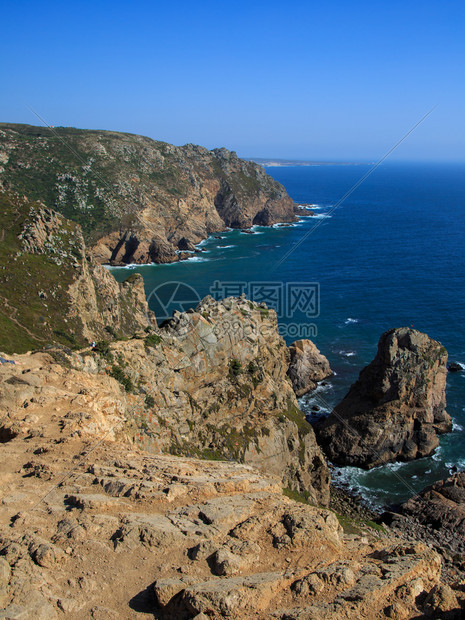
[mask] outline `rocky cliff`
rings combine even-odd
[[[296,220],[293,203],[282,186],[266,174],[262,167],[252,162],[239,159],[235,153],[222,148],[211,151],[199,146],[189,145],[178,147],[141,136],[105,131],[78,130],[71,128],[47,128],[0,123],[0,185],[39,201],[81,225],[87,243],[100,263],[130,263],[166,262],[179,259],[177,250],[189,248],[211,233],[230,227],[243,228],[257,224],[266,225]]]
[[[463,611],[463,592],[440,583],[441,563],[438,553],[420,544],[405,543],[389,533],[367,528],[364,536],[343,530],[333,512],[305,504],[299,504],[283,496],[281,479],[234,462],[216,462],[149,453],[128,442],[128,434],[123,431],[128,408],[136,409],[138,395],[126,392],[119,381],[103,372],[89,372],[99,360],[91,355],[80,358],[89,371],[72,369],[64,361],[79,358],[71,353],[55,363],[56,352],[17,356],[18,365],[0,365],[1,408],[7,415],[10,432],[2,432],[2,465],[0,476],[0,616],[7,618],[34,618],[48,620],[61,617],[127,620],[139,618],[214,619],[226,618],[300,620],[380,618],[446,617],[459,618]],[[182,369],[183,353],[173,345],[171,356],[178,359],[177,368]]]
[[[154,317],[147,305],[142,278],[137,275],[120,284],[89,255],[80,227],[42,204],[29,201],[9,192],[0,194],[1,225],[0,258],[0,347],[5,352],[21,352],[58,342],[73,347],[83,346],[87,341],[101,338],[110,332],[122,336],[129,336],[152,325]]]
[[[99,345],[95,351],[82,354],[57,352],[58,358],[84,376],[114,376],[124,388],[115,399],[127,413],[124,433],[140,446],[150,450],[214,459],[223,458],[251,464],[280,478],[284,486],[301,493],[316,505],[327,505],[329,498],[329,472],[323,455],[316,443],[314,432],[299,409],[291,384],[286,375],[288,364],[288,349],[278,333],[275,312],[244,299],[228,298],[221,302],[206,298],[194,312],[176,313],[171,323],[156,333],[127,341],[115,342],[106,348]]]
[[[452,426],[451,419],[445,410],[445,396],[447,352],[442,345],[420,332],[407,328],[399,328],[388,331],[381,336],[376,357],[361,373],[358,380],[332,414],[316,429],[319,440],[330,460],[337,464],[369,468],[395,460],[408,460],[430,455],[438,445],[438,434],[450,431]]]

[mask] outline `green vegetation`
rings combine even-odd
[[[1,226],[0,234],[0,344],[5,352],[21,352],[58,343],[76,348],[86,346],[81,317],[75,312],[68,295],[69,287],[81,273],[80,263],[85,257],[79,223],[88,246],[109,233],[132,234],[141,225],[138,213],[145,207],[145,196],[155,196],[161,217],[170,216],[181,224],[183,220],[177,211],[178,197],[187,198],[192,191],[192,174],[209,183],[220,178],[225,195],[236,195],[238,201],[253,198],[257,192],[269,195],[279,186],[252,162],[245,162],[223,152],[198,151],[190,146],[176,147],[141,136],[107,131],[87,130],[63,127],[48,128],[6,123],[0,123],[0,145],[9,156],[2,164],[4,185],[15,193],[0,195]],[[53,241],[57,251],[53,247],[43,254],[24,252],[19,237],[31,213],[39,207],[31,201],[40,201],[66,218]],[[106,333],[113,339],[119,339],[132,333],[129,327],[134,324],[131,298],[121,298],[121,334],[111,326],[106,326]],[[26,202],[17,196],[24,195],[32,202]],[[157,346],[154,338],[146,345]],[[250,302],[249,307],[254,310],[257,306]],[[102,301],[98,299],[99,309],[103,308]]]
[[[108,361],[112,361],[112,355],[110,345],[108,341],[106,340],[98,340],[93,350],[98,353]]]
[[[0,123],[0,127],[4,133],[0,140],[14,147],[9,152],[8,161],[3,164],[5,177],[11,189],[34,200],[39,200],[81,226],[87,241],[92,242],[111,232],[130,229],[137,225],[136,211],[140,209],[139,191],[129,183],[125,183],[124,193],[118,189],[123,179],[139,178],[139,187],[156,187],[161,202],[169,203],[172,197],[186,196],[189,191],[188,177],[168,145],[151,139],[122,133],[57,127],[52,131],[47,128],[5,123]],[[150,165],[146,166],[148,153],[150,157]]]
[[[21,353],[43,347],[48,344],[58,343],[76,348],[86,344],[82,334],[82,324],[79,317],[66,315],[70,303],[67,291],[79,271],[73,265],[75,259],[70,257],[71,249],[76,246],[76,226],[70,222],[64,222],[55,244],[47,254],[35,254],[24,252],[19,237],[26,223],[31,220],[39,205],[24,200],[10,193],[1,193],[0,198],[0,211],[2,215],[0,229],[0,336],[1,350],[7,353]]]
[[[59,337],[62,341],[64,340],[69,342],[69,343],[73,349],[79,349],[80,345],[76,338],[74,334],[67,333],[64,329],[60,328],[58,329],[53,330],[54,334]]]
[[[229,364],[229,374],[230,378],[237,378],[243,371],[242,365],[240,361],[236,359],[232,359]]]
[[[250,361],[247,367],[247,371],[251,378],[254,389],[256,389],[259,384],[263,381],[263,374],[260,370],[258,365],[254,361]]]
[[[116,332],[112,326],[108,325],[104,328],[109,335],[115,339],[118,339],[119,337],[118,333]]]
[[[297,425],[300,437],[303,437],[311,431],[311,426],[306,420],[304,415],[292,401],[288,400],[287,409],[283,411],[278,415],[278,419],[282,422],[284,421],[283,416]]]
[[[250,361],[247,367],[247,372],[251,375],[253,376],[259,369],[259,368],[255,363],[254,361]]]
[[[249,423],[240,428],[226,424],[219,427],[207,423],[207,428],[212,435],[215,436],[215,443],[224,456],[228,458],[239,462],[243,462],[244,453],[252,442],[258,447],[260,431]]]
[[[147,394],[145,397],[144,402],[146,407],[150,409],[154,408],[155,404],[155,400],[154,399],[151,395]]]
[[[334,513],[345,534],[349,534],[362,535],[370,533],[376,536],[379,535],[387,534],[387,530],[382,525],[378,524],[373,521],[365,519],[356,519],[339,513],[329,508]]]
[[[171,444],[169,450],[170,454],[177,456],[184,456],[213,461],[224,461],[226,460],[219,450],[207,448],[199,448],[186,442],[180,443],[176,441]]]
[[[279,185],[265,175],[256,164],[231,157],[232,166],[222,166],[223,152],[196,154],[186,147],[174,148],[170,145],[141,136],[116,132],[59,127],[52,129],[19,124],[0,123],[3,134],[0,141],[8,145],[9,158],[3,165],[9,188],[34,200],[42,201],[82,227],[87,242],[93,242],[110,232],[134,230],[138,225],[137,212],[142,209],[143,194],[157,194],[157,200],[162,208],[173,208],[178,198],[186,197],[192,190],[191,177],[193,173],[210,180],[214,178],[221,180],[224,197],[235,196],[238,200],[251,199],[263,192],[271,199],[278,195]],[[137,178],[137,186],[132,180]]]
[[[145,346],[145,348],[151,348],[149,347],[155,348],[161,341],[162,343],[162,337],[157,334],[153,333],[147,336],[144,340]]]
[[[132,380],[126,372],[125,373],[124,367],[119,361],[117,364],[113,364],[109,374],[114,378],[120,383],[122,384],[126,392],[134,392],[134,385]]]
[[[300,492],[293,490],[289,487],[285,487],[284,489],[283,487],[283,495],[297,502],[303,503],[307,504],[308,502],[309,493],[306,491]]]

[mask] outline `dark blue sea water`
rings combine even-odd
[[[310,337],[328,358],[337,375],[311,397],[302,399],[302,407],[309,415],[316,404],[320,409],[316,415],[324,414],[341,399],[362,368],[374,357],[379,336],[389,328],[408,325],[425,332],[442,343],[449,352],[449,359],[465,364],[465,168],[463,164],[409,164],[381,165],[330,217],[322,218],[368,169],[365,165],[290,167],[272,167],[266,171],[282,183],[295,202],[315,204],[316,218],[307,218],[293,227],[256,228],[253,235],[233,231],[221,233],[222,239],[211,238],[202,244],[203,252],[187,262],[135,268],[143,275],[150,302],[159,317],[177,307],[181,308],[210,293],[220,296],[245,292],[258,300],[267,300],[279,310],[281,331],[289,342],[299,337]],[[432,482],[446,476],[454,465],[465,470],[465,371],[448,375],[448,411],[455,421],[454,432],[441,438],[440,446],[433,457],[404,464],[393,464],[367,472],[353,468],[337,469],[334,475],[379,505],[403,500]],[[127,268],[112,270],[120,281],[129,274]],[[182,283],[190,288],[176,284],[160,286],[168,282]]]

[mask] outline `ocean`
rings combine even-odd
[[[328,358],[335,375],[311,395],[301,399],[301,407],[311,421],[327,412],[341,400],[364,366],[374,358],[380,334],[393,327],[412,326],[442,343],[449,352],[449,360],[463,364],[464,371],[448,374],[447,409],[454,421],[454,432],[441,437],[439,447],[433,456],[408,463],[390,464],[367,472],[356,468],[336,468],[332,476],[378,508],[402,501],[429,484],[448,475],[454,468],[465,469],[465,330],[462,322],[465,316],[465,164],[389,163],[379,167],[334,211],[334,205],[370,168],[365,165],[328,165],[267,168],[267,172],[285,186],[290,196],[299,204],[311,204],[316,217],[306,217],[293,226],[254,227],[254,235],[235,230],[214,235],[200,245],[202,251],[187,261],[166,265],[155,265],[111,269],[120,282],[135,270],[143,275],[149,303],[159,319],[167,318],[174,309],[182,310],[193,306],[208,293],[217,297],[244,292],[256,301],[264,301],[277,310],[281,332],[288,343],[300,337],[309,337]]]

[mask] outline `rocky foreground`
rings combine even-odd
[[[261,474],[250,466],[149,453],[130,444],[118,424],[125,418],[113,399],[116,381],[108,376],[81,373],[81,387],[77,394],[78,373],[53,362],[47,353],[16,357],[20,365],[0,365],[2,395],[16,398],[15,425],[3,426],[0,514],[0,600],[5,609],[0,614],[4,618],[111,618],[261,618],[302,619],[381,618],[446,617],[437,614],[449,611],[458,618],[465,593],[441,584],[441,560],[438,554],[422,544],[405,543],[391,535],[378,535],[374,530],[364,536],[345,533],[333,512],[293,501],[282,495],[282,483],[277,477]]]

